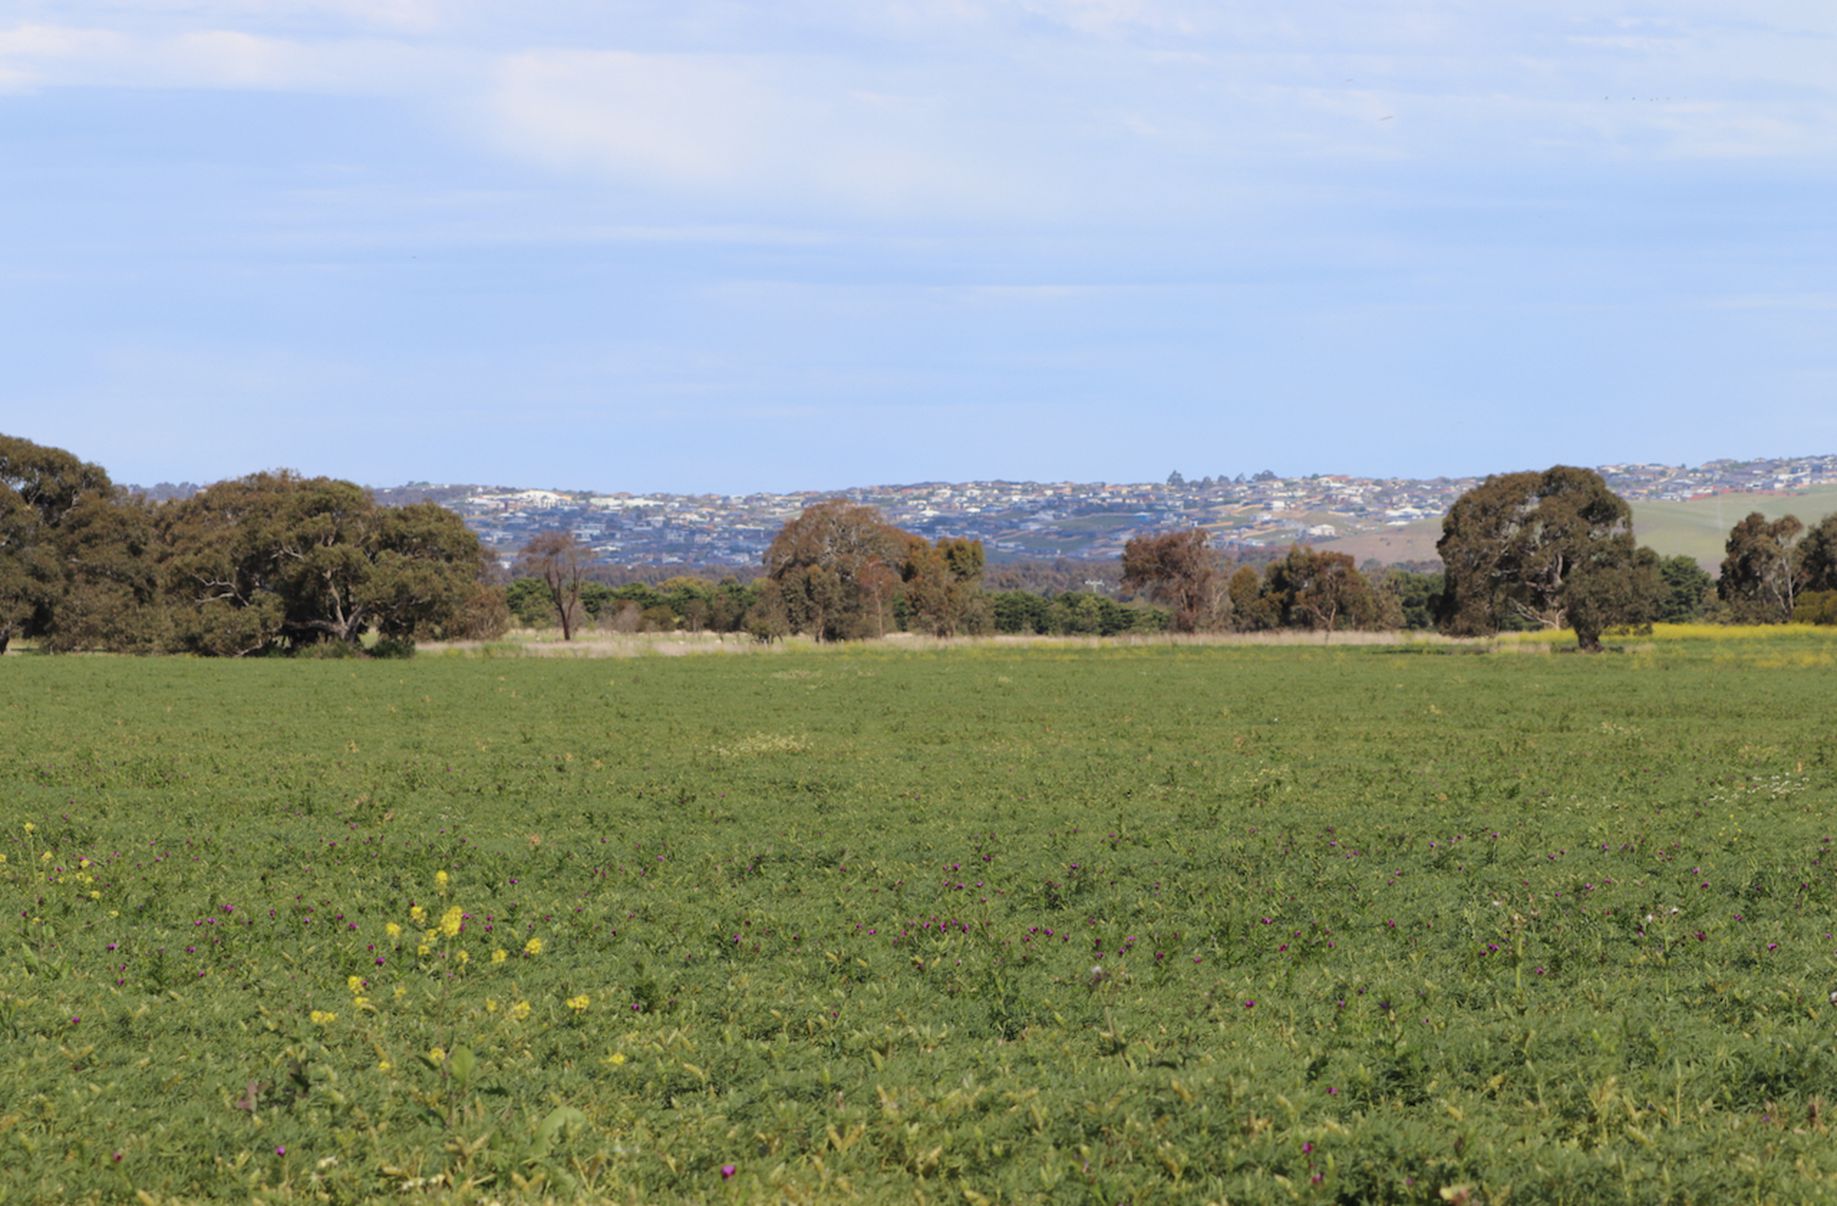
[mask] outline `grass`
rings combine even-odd
[[[9,658],[0,664],[7,960],[0,964],[0,1196],[19,1200],[207,1196],[262,1199],[967,1200],[1810,1200],[1837,1197],[1829,1095],[1837,1076],[1829,637],[1799,630],[1730,638],[1722,631],[1641,638],[1630,655],[1505,657],[1460,646],[970,646],[612,660],[450,657],[388,663]]]
[[[1774,625],[1732,625],[1705,623],[1661,623],[1652,625],[1649,632],[1609,632],[1604,639],[1609,642],[1620,641],[1694,642],[1712,644],[1764,642],[1773,647],[1817,650],[1837,646],[1837,631],[1828,626],[1804,624]],[[1557,628],[1499,634],[1491,640],[1501,645],[1528,644],[1575,645],[1573,630]]]

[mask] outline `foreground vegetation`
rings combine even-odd
[[[1417,648],[840,649],[737,658],[307,662],[6,658],[0,773],[9,801],[0,875],[10,954],[0,966],[0,1197],[355,1199],[404,1192],[463,1198],[1137,1200],[1801,1200],[1837,1197],[1829,1095],[1837,1080],[1831,734],[1825,707],[1837,642],[1806,632],[1737,641],[1681,635],[1610,656],[1472,654]]]

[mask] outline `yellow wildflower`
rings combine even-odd
[[[508,1012],[514,1020],[520,1021],[528,1017],[531,1011],[531,1005],[526,999],[515,1003]]]
[[[523,949],[525,954],[532,956],[539,955],[543,948],[542,940],[538,937],[532,937],[526,943]]]
[[[469,962],[469,955],[466,950],[460,949],[455,952],[454,959],[457,964],[463,966]]]
[[[337,1016],[335,1012],[324,1011],[315,1009],[310,1012],[309,1016],[311,1021],[317,1025],[326,1025],[336,1020]]]
[[[494,950],[491,956],[491,962],[495,964],[505,962],[508,957],[508,951],[502,948],[499,948]]]
[[[458,906],[452,906],[445,911],[439,925],[440,931],[448,937],[455,937],[460,933],[463,922],[463,910]]]
[[[28,836],[36,832],[36,827],[34,823],[26,820],[23,827],[25,832]]]
[[[626,1055],[621,1051],[615,1051],[609,1055],[604,1062],[611,1066],[616,1067],[625,1063],[627,1059]]]
[[[486,998],[486,1009],[488,1013],[495,1013],[498,1008],[498,1002],[493,998]]]
[[[385,929],[386,935],[391,939],[395,939],[399,938],[402,932],[402,928],[398,923],[391,921],[386,924]]]
[[[435,877],[435,883],[437,891],[443,895],[446,893],[449,883],[449,876],[447,871],[443,869],[437,871]]]
[[[374,1007],[369,999],[363,996],[358,996],[353,999],[353,1007],[362,1011],[374,1011]]]
[[[424,942],[417,945],[417,955],[420,957],[428,957],[431,953],[431,946]]]
[[[7,861],[5,853],[0,853],[0,864],[4,864]]]
[[[384,1059],[379,1061],[377,1067],[380,1072],[389,1072],[392,1068],[391,1061]]]
[[[428,1058],[433,1064],[438,1065],[443,1064],[447,1056],[445,1051],[442,1047],[434,1046],[428,1052]]]
[[[407,990],[405,986],[399,984],[395,987],[393,995],[396,999],[400,999],[406,995]]]
[[[357,975],[353,974],[347,977],[347,987],[348,991],[355,995],[360,993],[363,987],[363,978]]]
[[[426,919],[426,911],[421,905],[416,905],[411,907],[410,913],[411,919],[418,926],[424,924]]]
[[[586,994],[580,994],[565,1001],[566,1006],[577,1013],[585,1011],[590,1006],[590,997]]]

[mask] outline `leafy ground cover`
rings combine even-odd
[[[737,658],[275,662],[12,658],[0,663],[6,957],[0,961],[0,1193],[11,1199],[164,1197],[719,1200],[1727,1201],[1837,1198],[1829,1096],[1837,1079],[1831,639],[1800,631],[1747,641],[1687,633],[1606,656],[1451,652],[1431,646],[859,649]]]

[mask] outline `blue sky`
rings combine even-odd
[[[1837,17],[1830,0],[1200,2],[1193,0],[146,0],[120,4],[0,0],[0,430],[74,449],[126,481],[209,480],[281,465],[383,485],[417,478],[640,490],[727,491],[978,477],[1134,480],[1262,470],[1416,475],[1837,450]]]

